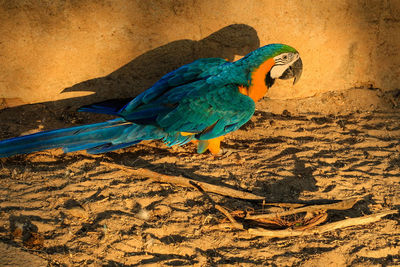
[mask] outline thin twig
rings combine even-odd
[[[295,203],[264,203],[261,205],[266,206],[272,206],[284,208],[297,208],[305,206],[305,204]]]
[[[280,237],[278,238],[297,236],[319,234],[326,232],[344,228],[352,226],[363,225],[375,222],[379,220],[383,217],[388,215],[397,213],[397,210],[390,210],[383,212],[379,213],[355,218],[351,218],[344,220],[326,224],[324,225],[302,231],[303,230],[294,230],[290,229],[280,230],[269,230],[261,228],[253,229],[249,229],[248,233],[259,236],[264,236],[273,238],[274,237]]]
[[[258,214],[254,215],[248,214],[245,218],[251,220],[262,219],[267,219],[285,216],[305,212],[312,213],[323,210],[344,210],[352,208],[356,202],[357,203],[360,199],[361,198],[359,198],[353,198],[345,200],[344,200],[337,203],[320,205],[315,205],[303,207],[277,213],[263,214]]]
[[[222,186],[207,183],[198,181],[188,178],[177,176],[168,175],[162,174],[145,169],[141,168],[135,169],[125,166],[113,163],[106,162],[102,162],[101,164],[112,168],[116,168],[126,172],[133,175],[141,177],[149,178],[156,181],[174,184],[182,186],[195,187],[190,183],[193,182],[201,186],[205,191],[214,193],[235,198],[251,200],[262,200],[266,198],[260,196],[250,193],[237,190]]]
[[[213,206],[217,205],[215,201],[211,198],[199,184],[193,181],[190,181],[190,184],[202,193],[208,200]]]

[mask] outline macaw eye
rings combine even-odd
[[[282,59],[286,61],[288,58],[288,56],[287,55],[283,55]]]

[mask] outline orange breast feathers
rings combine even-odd
[[[249,87],[239,86],[239,92],[243,94],[247,95],[251,98],[256,102],[263,98],[266,93],[267,93],[268,89],[268,88],[265,83],[265,78],[267,74],[275,63],[273,58],[269,59],[263,63],[256,69],[251,73],[251,82]]]

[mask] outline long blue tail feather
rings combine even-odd
[[[109,144],[98,145],[100,146],[93,147],[87,150],[88,153],[93,154],[98,154],[113,151],[119,149],[125,148],[133,145],[138,143],[142,141],[143,140],[136,140],[138,141],[128,142],[130,143],[125,143],[114,145],[107,143]]]
[[[122,143],[136,143],[141,141],[139,140],[133,140],[135,136],[130,136],[130,140],[119,140],[129,128],[134,129],[138,126],[137,125],[129,123],[122,119],[116,119],[110,121],[68,128],[46,131],[33,134],[0,141],[0,157],[7,157],[18,154],[23,154],[55,148],[63,148],[65,152],[69,152],[86,149],[96,151],[96,152],[100,150],[95,147],[108,146],[107,152],[113,147],[116,149],[123,147],[122,144],[113,144],[114,139]],[[149,138],[151,138],[151,134],[150,132]]]
[[[104,142],[100,142],[98,143],[94,143],[79,145],[74,145],[63,147],[63,151],[66,153],[79,151],[82,150],[90,149],[94,147],[104,145]]]

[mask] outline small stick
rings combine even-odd
[[[305,206],[307,204],[293,203],[263,203],[264,206],[272,206],[284,208],[297,208]]]
[[[379,213],[355,218],[351,218],[344,220],[326,224],[324,225],[302,231],[300,230],[293,230],[289,229],[281,230],[268,230],[261,228],[253,229],[249,229],[248,233],[259,236],[264,236],[272,238],[275,237],[283,238],[286,237],[301,236],[305,235],[320,234],[326,232],[335,230],[347,227],[367,224],[375,222],[379,220],[383,217],[388,215],[397,213],[397,210],[391,210]]]
[[[173,176],[162,174],[145,169],[141,168],[137,169],[113,163],[106,162],[102,162],[101,164],[112,168],[116,168],[136,176],[148,178],[160,182],[175,184],[183,186],[192,187],[197,188],[190,182],[193,182],[201,186],[205,191],[214,193],[235,198],[251,200],[263,200],[266,198],[254,194],[233,189],[204,182],[197,181],[192,179],[178,176]]]
[[[228,218],[231,223],[231,227],[229,228],[239,229],[243,229],[243,225],[237,222],[229,212],[224,208],[216,203],[201,187],[201,186],[194,182],[189,182],[196,188],[212,203],[213,207],[222,213]]]
[[[247,215],[245,219],[253,220],[260,219],[268,219],[273,218],[290,215],[304,212],[308,212],[313,213],[322,210],[344,210],[352,208],[356,202],[357,202],[361,199],[359,198],[353,198],[345,200],[344,200],[337,203],[321,205],[315,205],[303,207],[286,211],[277,213],[264,214],[250,215],[252,214]]]
[[[306,230],[318,225],[326,221],[328,217],[328,213],[324,212],[320,214],[319,214],[315,217],[309,220],[306,225],[298,227],[295,227],[295,230],[299,231],[304,230]]]

